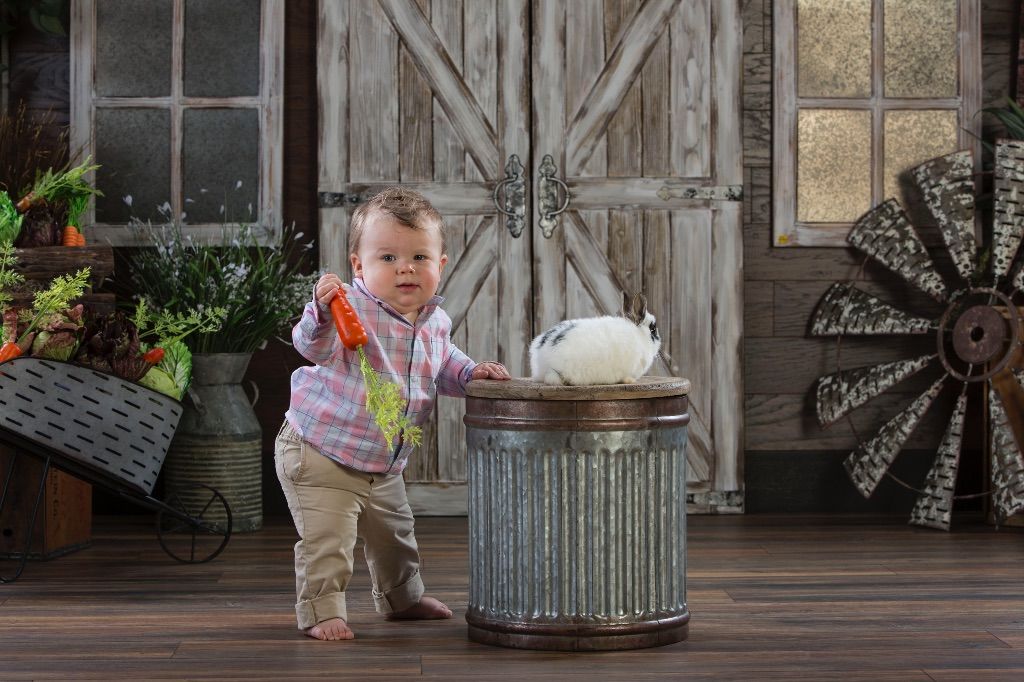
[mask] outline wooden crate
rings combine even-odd
[[[92,485],[52,467],[47,476],[43,497],[35,523],[29,557],[31,559],[50,559],[89,546],[91,542],[92,512]],[[21,453],[17,458],[5,505],[0,514],[0,555],[9,558],[24,551],[28,523],[32,513],[43,465],[41,459]],[[0,478],[4,477],[13,454],[9,448],[0,445]]]
[[[112,247],[95,245],[84,247],[70,247],[56,246],[14,250],[18,261],[15,269],[31,284],[37,284],[40,288],[45,287],[49,280],[58,275],[71,274],[84,267],[90,267],[90,281],[92,286],[99,286],[114,271],[114,259]],[[115,298],[113,294],[92,292],[91,288],[77,301],[87,305],[94,314],[102,314],[113,312],[115,305]],[[19,293],[14,295],[13,306],[31,306],[33,293]]]

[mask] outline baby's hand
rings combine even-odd
[[[471,377],[473,379],[483,379],[508,380],[511,378],[509,372],[502,364],[495,362],[480,362],[473,370]]]
[[[348,285],[344,284],[336,274],[330,273],[325,273],[318,281],[315,286],[315,296],[318,302],[327,307],[340,289],[343,296],[348,289]]]

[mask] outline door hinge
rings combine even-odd
[[[318,192],[319,208],[349,207],[353,207],[363,202],[365,199],[362,194],[356,193],[332,192]]]

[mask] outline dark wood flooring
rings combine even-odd
[[[498,648],[468,642],[464,617],[467,598],[466,520],[459,518],[420,518],[417,527],[429,592],[447,602],[457,614],[451,621],[391,623],[373,612],[365,566],[360,565],[349,594],[350,617],[356,641],[323,643],[299,635],[293,620],[292,528],[284,520],[271,522],[262,532],[234,536],[224,554],[209,564],[193,566],[173,564],[160,548],[147,519],[117,517],[97,519],[93,547],[51,561],[30,563],[20,581],[0,587],[0,679],[341,679],[592,680],[705,679],[752,680],[1024,680],[1024,530],[961,521],[951,533],[908,527],[901,518],[752,516],[690,517],[687,597],[692,616],[689,640],[655,649],[602,653],[551,653]],[[10,563],[0,562],[0,573],[9,573]]]

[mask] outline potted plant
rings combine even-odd
[[[183,340],[192,352],[192,383],[184,400],[184,412],[162,470],[166,485],[189,495],[187,483],[196,482],[211,486],[225,495],[231,508],[236,531],[255,530],[262,526],[262,436],[259,423],[241,383],[253,352],[288,328],[310,297],[318,274],[301,274],[299,252],[311,246],[298,243],[301,234],[287,233],[281,246],[260,245],[259,228],[249,225],[225,226],[220,243],[212,244],[189,236],[180,221],[170,220],[159,226],[134,220],[132,226],[150,246],[127,253],[129,296],[160,302],[166,312],[187,314],[216,307],[224,311],[220,330],[195,332]]]

